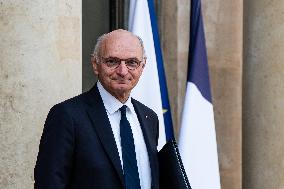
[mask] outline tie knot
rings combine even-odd
[[[126,110],[127,106],[125,105],[123,105],[120,109],[121,115],[124,116],[126,115]]]

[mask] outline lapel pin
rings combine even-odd
[[[148,118],[147,114],[145,117]]]

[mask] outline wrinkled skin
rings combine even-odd
[[[143,51],[140,43],[136,36],[129,32],[125,30],[116,30],[106,35],[108,36],[103,40],[100,52],[100,56],[106,58],[112,57],[116,57],[121,59],[136,58],[142,61],[140,65],[137,69],[133,70],[129,70],[125,64],[123,60],[117,69],[110,68],[105,64],[101,61],[94,58],[92,60],[92,64],[94,72],[105,89],[116,98],[123,103],[127,100],[129,96],[132,89],[136,86],[143,71],[146,61],[143,57]]]

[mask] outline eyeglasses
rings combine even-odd
[[[140,65],[142,61],[141,59],[141,61],[136,58],[122,59],[115,57],[111,57],[107,58],[101,57],[103,61],[103,63],[104,63],[110,68],[114,69],[118,68],[122,61],[124,61],[126,66],[129,70],[133,70],[137,69]]]

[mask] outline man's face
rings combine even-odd
[[[145,63],[145,59],[141,58],[143,57],[142,48],[137,38],[131,34],[125,31],[118,31],[112,33],[104,39],[102,43],[102,47],[100,55],[99,62],[93,61],[93,67],[95,74],[97,74],[100,82],[101,82],[105,89],[118,99],[122,95],[129,95],[131,91],[136,85],[142,73]],[[128,69],[124,61],[120,62],[120,64],[117,68],[113,68],[108,66],[105,61],[110,58],[113,59],[124,59],[122,60],[131,59],[135,59],[141,62],[139,67],[133,70]]]

